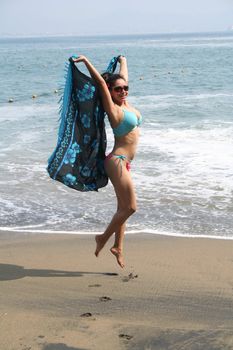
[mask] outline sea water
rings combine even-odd
[[[0,229],[12,231],[59,232],[102,232],[116,209],[116,200],[111,184],[97,192],[81,193],[50,179],[46,171],[47,161],[57,142],[59,95],[55,92],[64,81],[64,64],[72,54],[85,54],[100,71],[104,71],[111,57],[121,54],[128,58],[130,85],[129,100],[143,115],[138,152],[132,164],[132,176],[137,193],[138,211],[128,221],[127,232],[146,232],[192,236],[233,237],[233,52],[233,32],[214,33],[89,37],[0,38],[0,45],[0,190]],[[106,122],[109,151],[113,143],[112,131]]]

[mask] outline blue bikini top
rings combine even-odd
[[[140,115],[139,119],[136,114],[133,112],[123,109],[123,118],[119,125],[117,127],[113,128],[113,132],[115,136],[120,137],[118,136],[123,136],[127,134],[135,128],[141,124],[142,118]]]

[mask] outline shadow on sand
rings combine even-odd
[[[88,349],[72,347],[66,345],[62,343],[56,343],[52,344],[52,343],[50,344],[46,344],[43,348],[42,350],[88,350]]]
[[[22,266],[7,264],[0,264],[0,281],[3,281],[19,279],[26,277],[81,277],[85,275],[98,275],[115,276],[119,275],[117,273],[101,272],[78,271],[67,271],[57,270],[35,269],[26,269]]]

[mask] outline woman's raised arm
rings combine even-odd
[[[125,56],[121,56],[118,58],[119,64],[120,62],[120,67],[119,74],[123,77],[126,82],[128,82],[128,72],[127,61]]]
[[[77,63],[82,62],[84,63],[88,70],[91,76],[95,81],[99,87],[101,93],[103,105],[106,113],[110,116],[115,115],[116,111],[116,109],[115,105],[112,100],[112,98],[107,85],[105,81],[101,75],[88,59],[85,56],[81,55],[77,57],[79,58],[73,58],[73,61]]]

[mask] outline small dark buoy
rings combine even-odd
[[[33,96],[32,94],[32,97],[33,99],[37,97],[38,96],[34,94]]]

